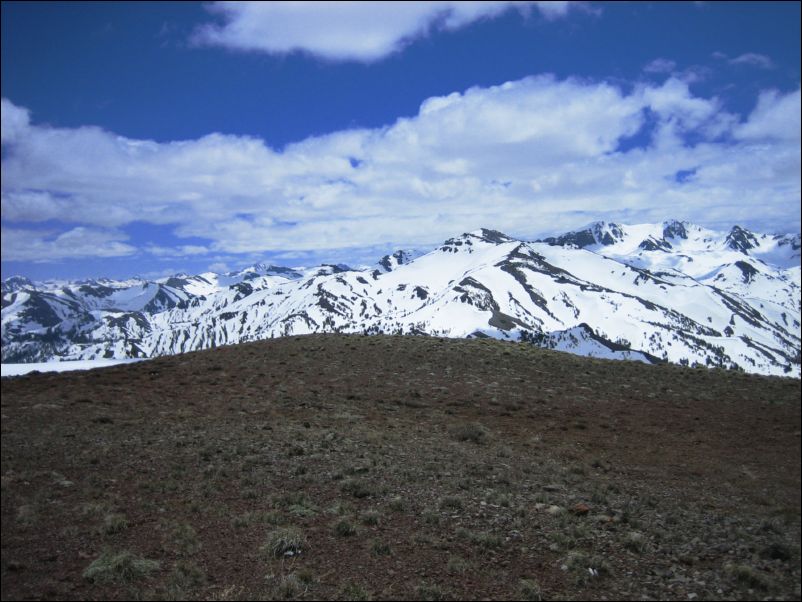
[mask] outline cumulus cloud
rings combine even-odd
[[[493,18],[514,7],[523,12],[535,9],[549,19],[557,18],[583,3],[563,2],[470,2],[452,1],[406,2],[313,1],[305,2],[234,2],[215,2],[208,8],[222,19],[222,24],[205,24],[195,31],[193,41],[199,44],[221,46],[239,50],[284,54],[301,51],[330,60],[353,60],[367,62],[379,60],[401,49],[411,41],[425,35],[433,29],[455,30],[481,19]]]
[[[736,129],[735,134],[738,138],[746,140],[777,140],[800,141],[800,114],[802,110],[802,104],[800,100],[800,88],[794,92],[784,95],[775,90],[767,91],[760,94],[757,105],[747,121]]]
[[[158,257],[269,252],[277,253],[371,247],[392,243],[426,246],[463,231],[489,226],[520,236],[556,232],[595,219],[655,222],[672,216],[709,225],[754,224],[773,231],[798,221],[800,196],[799,93],[764,92],[746,121],[725,111],[717,99],[694,96],[687,83],[672,76],[660,85],[641,84],[628,93],[611,84],[541,76],[424,100],[417,115],[381,128],[340,131],[294,143],[278,153],[260,139],[212,134],[196,140],[161,143],[128,139],[94,128],[59,129],[31,123],[3,149],[2,209],[4,222],[59,221],[83,226],[65,239],[22,229],[3,237],[3,259],[73,257],[89,254],[126,255],[135,251],[119,230],[134,221],[173,225],[173,233],[196,243],[171,249],[150,245],[142,250]],[[649,142],[622,152],[621,142],[636,135]],[[693,169],[694,178],[674,177]]]
[[[29,113],[26,109],[16,106],[4,97],[1,102],[0,119],[0,139],[3,144],[9,144],[24,134],[29,125],[30,119]]]

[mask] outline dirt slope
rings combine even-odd
[[[706,370],[594,360],[508,343],[414,337],[313,335],[239,345],[88,372],[32,375],[2,380],[2,599],[541,599],[580,598],[599,599],[800,599],[800,381]]]

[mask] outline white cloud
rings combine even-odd
[[[411,41],[425,35],[433,29],[453,30],[464,27],[475,21],[495,17],[514,7],[525,13],[534,7],[550,20],[564,15],[571,9],[581,7],[584,3],[564,2],[458,2],[452,1],[406,2],[391,1],[377,2],[345,1],[269,2],[235,2],[214,2],[209,9],[223,18],[224,24],[205,24],[194,33],[193,40],[199,44],[224,46],[232,49],[282,54],[301,51],[330,60],[352,60],[368,62],[379,60],[401,49]]]
[[[651,73],[670,73],[676,69],[676,62],[670,59],[658,58],[650,62],[644,67],[644,71]]]
[[[735,116],[722,110],[720,101],[716,98],[708,99],[694,96],[690,91],[688,82],[672,76],[659,87],[642,87],[639,91],[645,105],[660,118],[654,139],[654,145],[666,151],[672,148],[683,149],[685,135],[691,132],[702,134],[707,138],[713,139],[728,131],[737,121]]]
[[[800,88],[794,92],[784,95],[775,90],[767,91],[761,93],[756,107],[747,121],[736,129],[735,134],[738,138],[746,140],[777,140],[800,141],[800,114],[802,110],[802,104],[800,100]]]
[[[707,224],[719,214],[729,222],[780,230],[799,220],[800,183],[799,93],[764,92],[745,123],[723,110],[718,100],[695,96],[684,81],[671,77],[659,86],[643,84],[627,94],[611,84],[540,76],[423,101],[419,114],[383,128],[343,131],[304,140],[276,153],[259,139],[212,134],[196,140],[162,143],[126,139],[95,128],[58,129],[31,123],[3,149],[2,209],[4,222],[54,220],[83,226],[82,236],[59,240],[31,231],[19,231],[3,241],[3,259],[73,257],[99,254],[89,241],[108,256],[135,252],[118,229],[133,221],[174,225],[177,237],[199,237],[209,243],[166,248],[152,245],[143,250],[159,257],[203,256],[204,251],[217,254],[335,250],[388,244],[428,245],[463,231],[487,226],[521,236],[560,231],[597,218],[655,222],[671,216]],[[634,135],[652,124],[650,146],[618,152],[620,140]],[[676,172],[695,168],[695,178],[677,183]],[[699,142],[691,147],[684,142],[689,133]]]
[[[729,60],[730,63],[736,65],[745,65],[752,66],[764,69],[772,69],[776,67],[770,57],[756,53],[745,53],[733,59]]]
[[[224,274],[232,271],[228,264],[221,262],[215,262],[208,266],[208,270],[212,272],[220,274]]]
[[[16,106],[4,97],[1,102],[0,119],[0,140],[2,144],[6,144],[11,143],[24,134],[29,125],[29,113],[26,109]]]
[[[27,261],[42,262],[66,259],[75,259],[91,257],[116,257],[132,255],[138,252],[136,248],[123,242],[129,238],[123,233],[109,230],[81,226],[59,233],[52,230],[46,231],[7,227],[2,227],[2,255],[4,261]]]
[[[209,253],[209,248],[199,245],[180,245],[176,247],[167,247],[151,244],[144,247],[146,252],[157,257],[164,258],[181,258],[196,255],[205,255]]]
[[[711,56],[718,60],[723,60],[732,65],[744,65],[751,66],[763,69],[774,69],[776,66],[770,57],[762,54],[749,52],[750,53],[744,53],[735,58],[731,58],[725,53],[718,51],[714,51]]]

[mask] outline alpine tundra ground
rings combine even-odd
[[[416,337],[315,335],[244,344],[87,372],[37,374],[2,380],[2,599],[618,599],[800,599],[800,381],[700,369],[593,360],[510,343]]]

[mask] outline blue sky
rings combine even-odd
[[[2,2],[2,276],[21,274],[35,279],[143,275],[234,269],[261,260],[293,266],[322,262],[370,263],[397,247],[427,247],[464,231],[486,226],[528,238],[564,231],[598,219],[631,223],[677,218],[724,229],[736,223],[762,231],[800,231],[800,3],[755,3],[399,3],[88,3]]]

